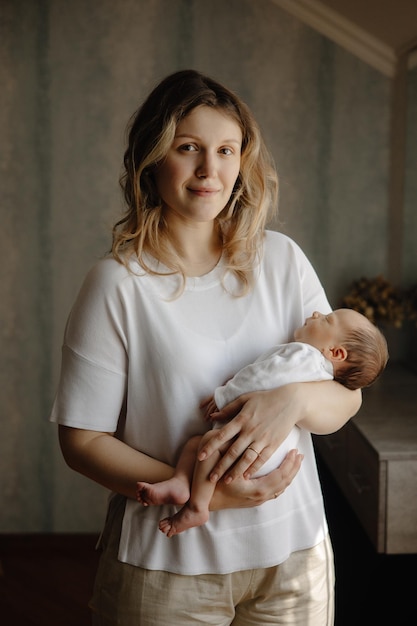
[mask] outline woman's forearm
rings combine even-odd
[[[303,414],[296,420],[296,424],[314,434],[329,434],[338,430],[353,416],[357,413],[361,405],[362,399],[362,394],[360,390],[353,391],[349,390],[337,382],[333,381],[325,381],[321,382],[316,382],[296,384],[294,393],[303,395],[300,399],[300,406],[303,406]]]
[[[173,474],[173,468],[134,449],[107,433],[97,432],[67,427],[59,425],[59,437],[62,453],[68,465],[73,469],[100,484],[110,490],[134,499],[136,495],[136,481],[156,482],[170,478]]]
[[[138,481],[154,483],[171,478],[175,470],[168,465],[135,450],[108,433],[97,432],[59,426],[60,443],[64,458],[71,468],[112,491],[122,494],[129,498],[136,499],[136,485]],[[267,476],[252,480],[242,480],[232,485],[217,483],[210,509],[215,510],[231,508],[244,508],[256,506],[282,493],[290,483],[300,468],[302,459],[300,455],[290,454],[279,469]]]
[[[271,390],[244,394],[212,416],[217,420],[229,420],[199,452],[199,459],[203,460],[230,441],[230,445],[212,471],[211,478],[217,480],[226,474],[225,480],[234,480],[240,476],[250,477],[256,473],[284,440],[295,425],[317,434],[326,434],[334,432],[340,428],[359,410],[361,403],[361,391],[349,391],[336,381],[322,381],[324,382],[293,383]]]

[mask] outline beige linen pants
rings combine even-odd
[[[334,569],[332,548],[328,537],[316,547],[294,553],[283,564],[265,569],[247,570],[224,575],[207,575],[185,576],[162,571],[150,571],[117,561],[117,552],[125,500],[120,498],[109,513],[102,541],[103,550],[97,574],[94,592],[90,605],[93,612],[93,626],[193,626],[201,624],[216,626],[255,626],[259,625],[314,626],[332,626],[334,622]]]

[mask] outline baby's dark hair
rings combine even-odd
[[[386,366],[389,357],[387,343],[385,337],[376,326],[370,322],[366,326],[350,330],[347,334],[343,344],[347,351],[347,359],[335,368],[334,379],[342,384],[349,389],[355,389],[368,387],[376,381],[382,373]]]

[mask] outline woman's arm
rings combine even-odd
[[[203,447],[198,457],[202,461],[227,442],[231,442],[229,447],[213,470],[210,478],[217,482],[223,475],[226,484],[241,476],[248,478],[258,471],[287,436],[293,426],[297,425],[315,434],[328,434],[341,428],[361,407],[361,392],[348,390],[335,381],[322,381],[320,382],[294,383],[268,391],[255,392],[244,394],[212,416],[214,420],[231,419],[228,424],[217,431],[215,436]]]
[[[303,414],[296,422],[298,426],[307,430],[314,434],[324,435],[335,432],[345,425],[347,421],[357,413],[361,406],[362,400],[362,393],[360,389],[352,391],[335,381],[324,381],[315,383],[306,383],[309,387],[309,391],[305,395],[305,388],[298,389],[298,393],[304,396],[309,405],[305,407]]]
[[[74,470],[102,485],[110,490],[134,499],[136,498],[136,484],[139,479],[148,482],[156,482],[168,479],[173,476],[173,468],[134,449],[116,438],[110,433],[85,430],[59,425],[59,439],[62,452],[66,463]]]
[[[132,448],[109,433],[77,429],[60,425],[59,430],[60,445],[65,460],[71,468],[109,489],[136,500],[136,484],[139,480],[153,483],[168,479],[174,474],[174,468]],[[243,479],[237,480],[230,486],[221,481],[217,485],[210,507],[211,511],[229,508],[244,508],[256,506],[283,493],[300,468],[302,456],[291,453],[278,469],[266,476],[250,480]]]

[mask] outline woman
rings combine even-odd
[[[134,499],[137,481],[155,482],[171,477],[181,447],[192,434],[200,434],[209,428],[200,415],[204,400],[224,381],[274,343],[284,343],[314,310],[331,311],[313,268],[295,243],[281,234],[265,231],[265,223],[276,204],[277,186],[276,173],[252,115],[235,94],[200,73],[188,69],[169,76],[156,87],[134,117],[130,129],[122,183],[128,210],[114,228],[112,256],[98,262],[88,275],[75,304],[66,329],[61,377],[52,417],[58,424],[62,450],[68,465],[118,494],[112,497],[101,543],[102,553],[92,603],[94,624],[150,625],[225,624],[332,624],[333,563],[310,433],[332,432],[344,424],[360,405],[360,393],[347,390],[333,381],[290,385],[272,391],[246,394],[223,409],[222,418],[230,420],[200,453],[202,460],[229,441],[230,445],[210,476],[217,483],[209,524],[168,539],[158,529],[158,520],[173,513],[171,505],[144,507]],[[292,451],[280,468],[263,478],[247,480],[260,468],[296,423],[302,428],[298,454]]]

